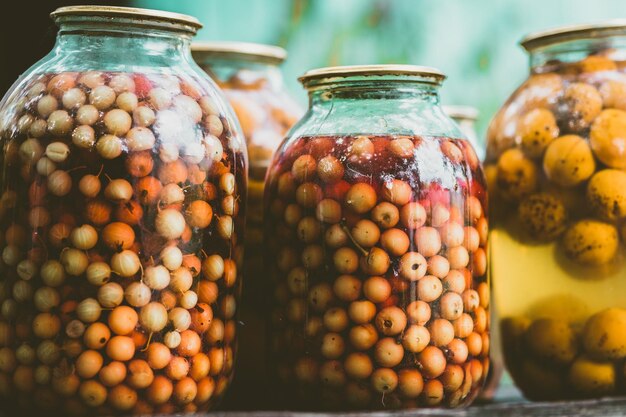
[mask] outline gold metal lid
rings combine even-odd
[[[326,67],[310,70],[297,79],[305,86],[313,81],[324,79],[334,79],[355,76],[374,76],[397,75],[416,76],[431,79],[433,83],[439,83],[446,78],[445,74],[436,68],[424,66],[410,65],[384,64],[386,65],[364,65],[342,66]]]
[[[479,112],[477,108],[471,106],[459,105],[444,105],[443,108],[444,111],[449,117],[459,119],[466,119],[475,121],[478,118]]]
[[[195,17],[183,14],[159,10],[126,7],[87,5],[80,5],[76,6],[69,6],[58,8],[50,14],[51,18],[57,22],[62,18],[75,17],[88,17],[121,18],[137,19],[139,21],[148,22],[194,33],[199,29],[202,28],[202,24]]]
[[[282,63],[286,59],[287,55],[286,50],[280,47],[272,45],[242,42],[220,41],[208,41],[204,42],[193,42],[191,48],[194,58],[201,60],[209,57],[237,59],[278,64]]]
[[[537,48],[542,47],[561,42],[585,38],[600,38],[618,35],[626,35],[626,19],[615,19],[591,24],[568,25],[537,32],[527,35],[520,41],[520,45],[529,52]]]

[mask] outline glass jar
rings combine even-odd
[[[444,76],[435,69],[412,66],[382,65],[376,66],[334,67],[310,71],[300,79],[310,95],[310,108],[278,150],[268,173],[266,200],[268,258],[272,252],[273,302],[271,341],[273,361],[281,387],[274,389],[290,407],[314,409],[381,409],[460,406],[469,404],[479,391],[489,366],[489,291],[486,253],[487,229],[485,185],[480,162],[470,144],[439,106],[438,91]]]
[[[302,114],[300,106],[292,99],[287,90],[279,67],[287,55],[285,49],[275,46],[248,43],[215,41],[211,42],[193,42],[192,53],[196,61],[218,84],[230,102],[241,124],[248,149],[250,172],[248,186],[248,208],[244,265],[244,275],[260,275],[263,270],[263,196],[266,172],[274,152],[278,148],[286,133]],[[238,364],[245,372],[239,373],[234,382],[233,398],[240,410],[242,406],[253,409],[266,406],[267,396],[258,384],[266,378],[266,354],[265,349],[266,320],[259,312],[264,307],[263,290],[266,279],[253,279],[246,283],[243,296],[245,303],[239,318],[244,324],[240,332]],[[243,404],[236,399],[237,394],[245,395],[248,400]]]
[[[444,105],[443,108],[445,113],[457,123],[467,139],[473,147],[481,161],[484,159],[485,153],[485,148],[482,143],[479,143],[478,136],[476,129],[476,123],[479,113],[475,107],[460,105]]]
[[[191,16],[129,8],[78,6],[58,9],[51,16],[60,28],[54,49],[16,82],[0,104],[1,167],[0,194],[1,279],[0,284],[0,395],[7,414],[95,415],[165,413],[206,410],[221,398],[231,379],[235,346],[235,315],[240,287],[247,165],[245,145],[224,100],[214,83],[192,61],[189,41],[201,24]]]
[[[626,195],[626,22],[602,25],[567,27],[529,36],[521,44],[530,54],[530,76],[508,100],[492,121],[488,134],[487,176],[492,203],[494,223],[490,239],[491,267],[506,364],[516,383],[529,399],[550,400],[617,395],[623,392],[626,351],[626,285],[625,240]]]

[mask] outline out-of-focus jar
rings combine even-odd
[[[529,36],[521,44],[530,54],[530,76],[513,94],[491,122],[488,136],[487,175],[492,201],[494,224],[490,238],[491,268],[506,363],[515,381],[529,399],[546,400],[621,395],[625,383],[624,362],[626,358],[626,266],[624,241],[626,235],[626,88],[626,20],[599,25],[567,27]]]
[[[263,256],[263,196],[266,172],[274,152],[278,148],[286,133],[303,113],[300,107],[291,97],[286,88],[280,68],[287,54],[283,48],[261,44],[217,41],[212,42],[196,42],[192,44],[192,53],[196,61],[220,86],[231,104],[241,124],[248,148],[250,172],[248,187],[248,208],[244,265],[244,274],[259,277],[246,282],[243,296],[245,303],[240,316],[243,325],[240,334],[238,366],[246,372],[239,372],[234,382],[233,399],[239,409],[244,406],[252,409],[269,406],[265,401],[269,398],[261,387],[266,377],[266,357],[265,342],[266,318],[260,313],[267,303],[263,297],[266,280],[262,278],[264,265]],[[243,405],[238,397],[246,395],[247,401]]]
[[[173,413],[208,409],[219,400],[230,383],[235,352],[236,314],[240,289],[247,165],[245,144],[227,104],[213,82],[192,61],[189,41],[201,25],[195,18],[171,13],[130,8],[78,6],[58,9],[51,14],[60,29],[54,49],[16,82],[0,104],[1,167],[0,188],[0,317],[0,394],[4,411],[10,415],[93,415]]]
[[[381,65],[377,66],[333,67],[310,71],[300,79],[310,95],[310,108],[278,150],[268,174],[266,247],[271,255],[274,298],[271,337],[273,363],[280,386],[274,389],[286,406],[311,409],[382,409],[461,406],[469,404],[479,391],[489,367],[489,286],[487,280],[487,226],[485,185],[479,159],[459,129],[440,108],[438,91],[444,76],[435,69],[412,66]]]
[[[478,109],[472,106],[456,105],[444,105],[443,108],[445,113],[457,123],[467,139],[474,148],[479,158],[483,160],[485,156],[485,148],[484,144],[479,142],[478,135],[476,129],[476,123],[479,113]]]

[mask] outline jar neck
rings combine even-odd
[[[62,58],[64,66],[74,61],[80,62],[82,67],[87,67],[92,64],[96,67],[101,67],[104,61],[113,67],[117,64],[123,65],[150,66],[170,66],[179,64],[183,60],[191,61],[190,46],[192,34],[184,31],[179,31],[170,29],[128,24],[122,20],[118,21],[109,19],[93,18],[79,22],[74,21],[61,23],[54,48],[52,54]]]
[[[610,36],[576,39],[553,43],[545,46],[535,48],[528,51],[529,55],[529,63],[531,72],[541,72],[553,64],[575,62],[579,61],[590,55],[601,52],[606,53],[614,60],[626,60],[626,34]]]
[[[461,133],[453,122],[445,114],[439,103],[439,91],[441,80],[430,77],[399,75],[373,76],[338,77],[320,80],[316,79],[303,81],[309,93],[309,109],[301,121],[293,128],[292,135],[297,136],[328,135],[341,136],[359,134],[384,135],[412,135],[462,137]]]
[[[335,106],[340,102],[357,106],[385,106],[392,110],[404,106],[412,105],[429,106],[439,106],[439,85],[435,84],[398,79],[394,80],[381,81],[345,80],[330,84],[326,84],[308,88],[309,98],[309,106],[311,110],[322,109]]]

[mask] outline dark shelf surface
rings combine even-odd
[[[211,413],[194,415],[194,417],[206,416],[211,417],[324,417],[328,416],[337,417],[352,417],[357,416],[380,417],[401,417],[424,416],[459,417],[622,417],[626,416],[626,397],[622,398],[616,398],[593,400],[541,403],[532,403],[520,399],[512,401],[496,402],[489,404],[472,406],[466,409],[454,410],[411,410],[399,411],[334,413],[299,412],[285,411],[260,411],[252,412],[230,411],[216,411]]]
[[[378,417],[402,417],[425,416],[454,417],[626,417],[626,397],[589,400],[553,402],[530,402],[524,399],[520,391],[516,388],[509,376],[505,375],[501,384],[495,394],[493,402],[473,405],[465,409],[449,410],[440,409],[404,410],[369,412],[344,412],[330,413],[283,411],[222,411],[218,410],[210,413],[193,415],[193,417],[331,417],[353,417],[357,416]]]

